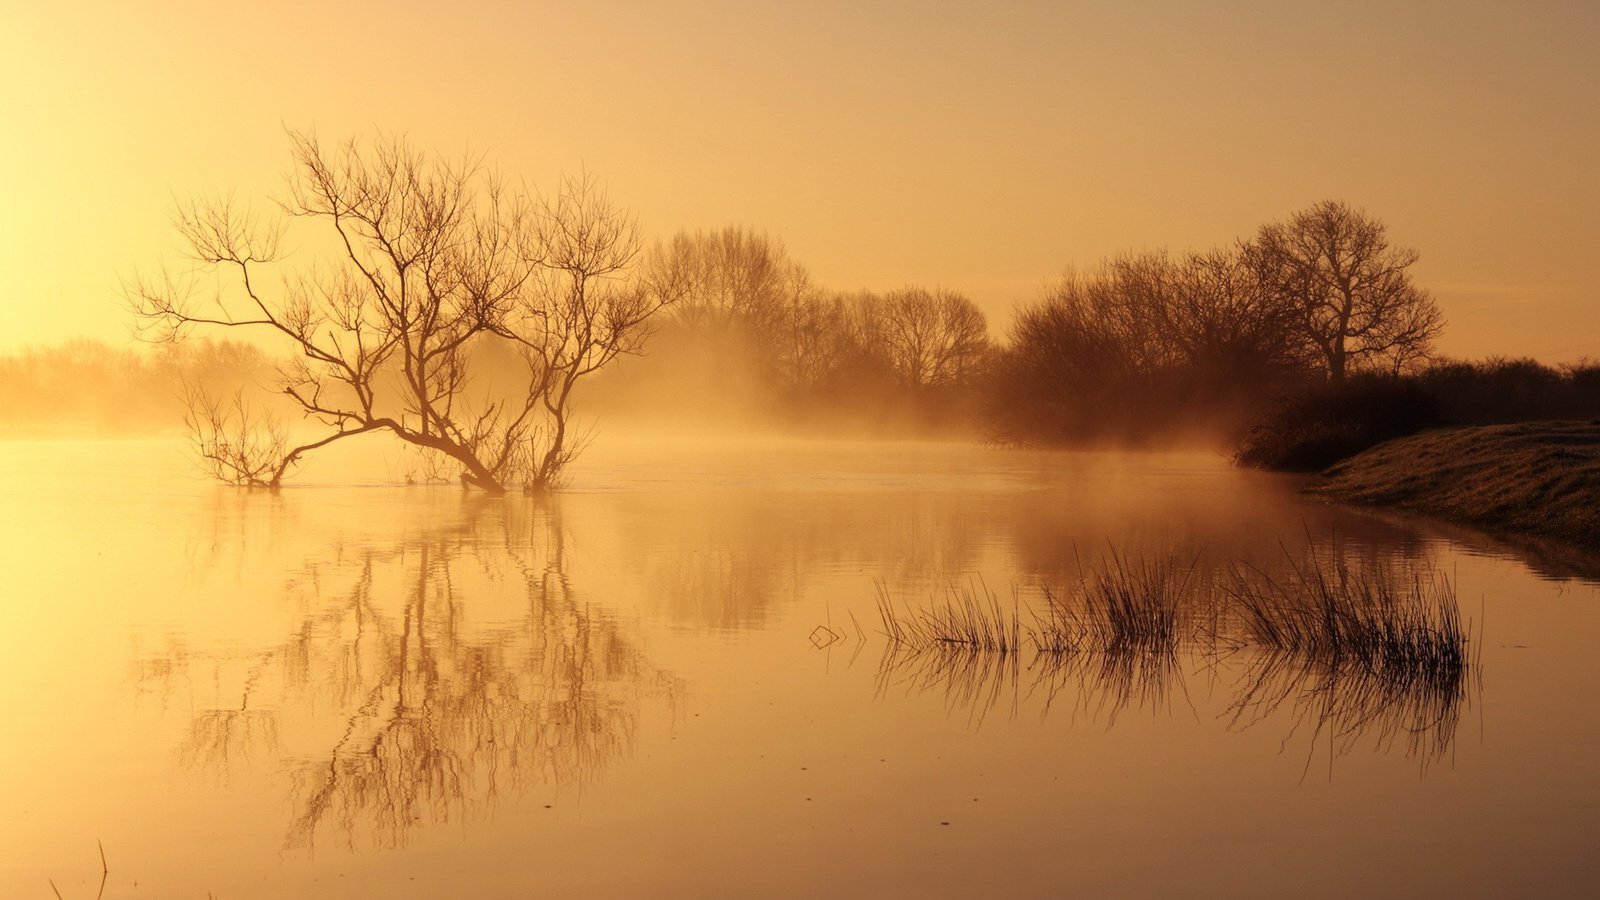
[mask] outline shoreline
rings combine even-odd
[[[1391,507],[1497,532],[1553,539],[1589,549],[1600,549],[1600,421],[1545,421],[1438,429],[1388,441],[1331,465],[1306,492],[1351,504]]]

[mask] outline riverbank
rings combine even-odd
[[[1316,494],[1347,502],[1390,506],[1463,522],[1487,529],[1538,535],[1600,548],[1600,421],[1586,422],[1537,422],[1434,430],[1390,441],[1332,465],[1311,489]]]

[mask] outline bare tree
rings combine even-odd
[[[254,329],[286,341],[296,356],[281,372],[280,388],[320,430],[313,438],[284,449],[248,479],[274,488],[305,454],[345,438],[381,430],[460,465],[462,482],[498,493],[517,481],[534,490],[553,486],[576,449],[569,432],[573,383],[616,358],[639,349],[652,316],[672,299],[632,275],[640,244],[632,217],[612,205],[591,177],[564,180],[553,197],[529,196],[471,160],[456,162],[414,150],[401,138],[325,149],[313,134],[290,133],[294,164],[283,212],[327,226],[333,259],[281,279],[271,290],[265,272],[279,262],[284,221],[266,221],[227,198],[181,205],[174,220],[196,262],[223,271],[225,285],[210,301],[196,301],[193,286],[169,275],[131,282],[128,298],[152,337],[175,342],[197,327]],[[472,356],[496,340],[517,348],[526,367],[516,388],[474,384]],[[217,433],[230,430],[225,409],[202,399],[199,422]]]
[[[1324,361],[1329,379],[1341,381],[1351,367],[1385,365],[1397,369],[1430,355],[1433,340],[1442,332],[1443,318],[1429,293],[1413,284],[1407,269],[1419,259],[1417,251],[1390,246],[1384,224],[1341,202],[1324,201],[1281,222],[1264,226],[1245,251],[1274,293],[1298,312],[1298,331]]]
[[[887,294],[872,306],[880,338],[898,378],[905,385],[914,388],[948,386],[965,382],[975,373],[988,349],[987,327],[982,312],[964,295],[942,289],[931,291],[916,287],[908,287]]]
[[[1281,301],[1240,254],[1229,249],[1173,256],[1163,251],[1120,256],[1086,273],[1069,272],[1048,289],[1041,301],[1019,308],[1008,346],[997,357],[989,384],[991,432],[1001,439],[1063,441],[1150,436],[1161,430],[1211,429],[1250,412],[1271,392],[1301,381],[1316,368],[1298,331],[1299,312]]]
[[[658,276],[682,285],[684,297],[675,314],[692,329],[731,325],[747,328],[759,335],[775,331],[786,307],[798,289],[803,290],[809,280],[802,266],[790,260],[782,243],[766,234],[740,226],[730,226],[710,231],[680,232],[660,248],[654,261]]]
[[[202,467],[218,480],[241,486],[267,486],[274,483],[288,449],[288,437],[285,428],[274,418],[262,415],[251,409],[241,390],[234,393],[230,401],[224,401],[207,393],[195,383],[186,382],[183,387],[185,414],[184,423],[189,433],[194,451]]]
[[[1202,379],[1246,390],[1258,390],[1289,380],[1296,380],[1315,367],[1298,335],[1296,310],[1279,300],[1240,253],[1214,249],[1204,253],[1192,253],[1173,263],[1170,295],[1161,312],[1160,327],[1176,349],[1184,367]]]
[[[851,366],[867,354],[861,336],[863,318],[853,298],[842,295],[807,291],[791,304],[784,321],[783,340],[778,352],[780,377],[784,386],[792,390],[809,390],[834,384],[848,377]]]
[[[579,379],[606,366],[620,355],[639,352],[648,333],[646,325],[656,312],[680,296],[667,282],[629,278],[641,250],[634,219],[613,206],[598,184],[588,176],[565,179],[554,197],[540,200],[536,227],[542,262],[536,275],[536,304],[523,304],[490,327],[495,334],[521,346],[534,376],[524,397],[537,400],[545,414],[545,424],[535,427],[534,455],[528,459],[527,479],[536,486],[552,486],[583,443],[570,440],[572,390]]]
[[[673,310],[683,348],[697,370],[725,384],[754,378],[753,388],[782,382],[790,376],[791,322],[796,310],[814,293],[806,269],[790,259],[781,241],[741,225],[712,230],[683,231],[653,249],[648,267],[651,278],[673,286],[683,297]]]

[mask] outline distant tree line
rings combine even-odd
[[[677,418],[686,402],[808,423],[978,432],[998,442],[1053,445],[1103,441],[1157,441],[1197,432],[1230,437],[1269,409],[1275,399],[1313,384],[1341,381],[1354,372],[1413,370],[1428,360],[1443,320],[1431,296],[1410,279],[1417,252],[1391,245],[1384,224],[1342,203],[1324,202],[1260,230],[1230,247],[1180,255],[1158,252],[1118,257],[1085,272],[1068,272],[1018,311],[1007,341],[991,340],[983,314],[971,300],[951,289],[910,286],[881,294],[822,289],[776,239],[744,227],[681,233],[656,247],[647,264],[656,283],[673,285],[680,294],[644,360],[630,361],[597,386],[609,402]]]
[[[145,348],[118,348],[98,340],[76,339],[59,345],[28,347],[0,358],[0,427],[16,430],[75,430],[131,433],[181,428],[185,413],[185,385],[205,385],[220,397],[256,388],[274,378],[276,362],[257,346],[239,341],[202,339],[180,344],[166,344]]]
[[[671,286],[681,299],[668,311],[645,357],[628,361],[596,386],[603,406],[618,406],[634,412],[660,411],[669,421],[682,421],[686,407],[703,409],[712,417],[735,412],[741,421],[752,415],[771,424],[803,424],[819,428],[892,424],[936,431],[970,427],[978,394],[993,349],[984,315],[968,297],[945,288],[910,286],[882,293],[822,289],[776,239],[750,228],[733,226],[720,229],[682,232],[655,247],[646,265],[654,282]]]
[[[1103,440],[1154,440],[1196,430],[1230,433],[1262,413],[1274,398],[1318,382],[1339,382],[1355,371],[1406,371],[1426,362],[1444,322],[1431,296],[1412,282],[1408,271],[1418,254],[1389,244],[1383,224],[1341,203],[1325,201],[1232,246],[1179,256],[1158,252],[1116,258],[1087,273],[1069,273],[1051,286],[1040,301],[1020,308],[1009,343],[996,359],[987,395],[987,423],[993,436],[1011,442],[1058,443]]]
[[[687,232],[636,250],[630,222],[589,185],[568,183],[550,199],[508,198],[491,182],[484,217],[466,216],[468,172],[444,168],[396,144],[369,158],[349,144],[335,168],[308,139],[297,135],[298,159],[310,182],[307,213],[345,223],[357,212],[370,218],[357,236],[377,249],[354,254],[353,269],[373,286],[347,280],[321,286],[321,297],[292,293],[261,322],[227,319],[289,335],[296,357],[274,358],[246,342],[194,341],[126,352],[83,340],[0,359],[0,425],[30,427],[72,422],[116,431],[189,421],[191,431],[227,435],[235,424],[220,397],[250,385],[266,385],[280,407],[333,425],[333,436],[393,426],[456,459],[482,484],[500,485],[513,468],[534,481],[551,481],[585,437],[572,412],[656,416],[667,425],[758,420],[813,431],[979,435],[1001,443],[1045,445],[1157,442],[1200,436],[1243,441],[1240,461],[1265,466],[1315,467],[1338,453],[1428,425],[1600,413],[1593,366],[1553,369],[1525,359],[1456,364],[1434,358],[1443,315],[1410,274],[1419,254],[1391,243],[1383,223],[1341,202],[1321,202],[1227,246],[1201,252],[1128,254],[1060,277],[1019,308],[1005,340],[992,339],[980,308],[954,289],[914,285],[879,293],[825,289],[773,236],[744,226]],[[246,221],[220,206],[188,209],[187,231],[204,261],[254,268]],[[204,318],[145,285],[145,314],[170,325],[205,324]],[[384,243],[398,210],[416,218],[412,250]],[[440,174],[437,196],[400,193],[405,172]],[[389,304],[389,291],[413,290],[416,307]]]

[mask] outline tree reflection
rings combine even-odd
[[[534,499],[475,507],[449,527],[424,529],[385,546],[342,545],[292,578],[286,594],[302,606],[294,628],[282,641],[250,658],[234,706],[197,712],[179,752],[190,765],[221,770],[253,753],[278,753],[290,768],[290,817],[285,846],[308,849],[331,832],[348,844],[400,845],[414,826],[457,820],[487,811],[504,795],[538,785],[583,784],[631,754],[644,695],[676,693],[675,680],[654,667],[616,622],[588,606],[568,576],[566,540],[557,499]],[[292,731],[320,752],[279,754],[280,732]],[[180,649],[168,668],[200,662]]]

